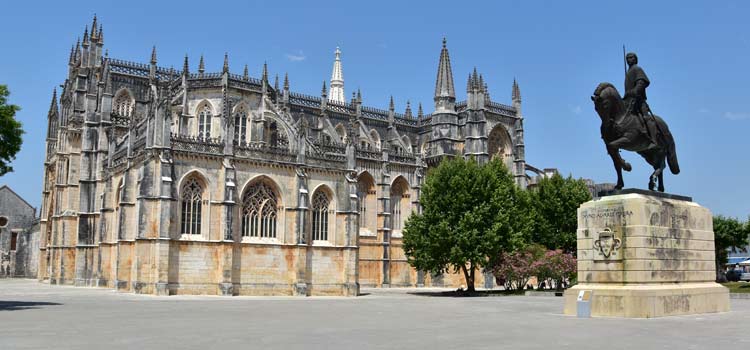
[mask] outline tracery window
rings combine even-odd
[[[120,91],[115,99],[113,110],[117,115],[125,117],[131,117],[134,105],[134,101],[133,99],[127,90]]]
[[[201,138],[205,138],[207,139],[211,137],[211,122],[212,114],[209,105],[204,105],[199,112],[199,132],[198,136]]]
[[[246,191],[242,199],[243,207],[241,223],[241,232],[243,237],[276,238],[277,218],[277,203],[276,194],[270,186],[262,182],[257,182]]]
[[[201,234],[202,195],[203,193],[203,188],[198,180],[193,177],[186,181],[182,188],[182,194],[181,198],[182,202],[181,221],[181,234]]]
[[[328,240],[328,209],[330,201],[324,191],[317,191],[313,197],[312,204],[312,227],[313,241],[324,241]]]
[[[235,115],[234,133],[235,141],[241,142],[245,142],[246,138],[247,120],[247,114],[242,107]]]

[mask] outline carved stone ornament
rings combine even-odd
[[[609,228],[606,228],[598,233],[598,238],[594,242],[594,248],[597,254],[598,259],[595,258],[595,260],[620,260],[618,250],[621,246],[621,239],[616,237],[615,233]]]

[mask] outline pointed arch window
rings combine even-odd
[[[234,119],[234,133],[235,141],[241,143],[245,142],[246,138],[247,122],[247,113],[242,106],[235,114]]]
[[[404,214],[408,215],[410,206],[409,201],[410,196],[409,191],[409,186],[403,178],[398,178],[391,187],[391,198],[390,196],[391,206],[392,230],[400,232],[403,227],[405,219]]]
[[[211,122],[212,114],[209,105],[204,105],[199,112],[199,116],[198,120],[199,124],[198,136],[201,138],[205,138],[207,139],[211,137]]]
[[[241,232],[243,237],[272,238],[276,238],[277,218],[277,202],[276,194],[270,186],[262,182],[257,182],[247,190],[242,199],[243,207],[241,223]]]
[[[182,194],[181,198],[182,202],[181,211],[181,234],[201,234],[202,195],[203,193],[203,188],[201,184],[194,176],[186,181],[182,188]]]
[[[328,211],[330,200],[324,191],[317,191],[313,197],[312,204],[312,227],[313,241],[324,241],[328,240],[328,224],[329,220],[328,215]]]
[[[133,111],[134,105],[134,101],[130,94],[127,90],[121,90],[117,95],[113,107],[113,111],[118,115],[124,117],[131,117]]]

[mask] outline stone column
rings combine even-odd
[[[381,225],[378,229],[382,238],[383,251],[382,262],[382,274],[383,278],[380,285],[385,288],[390,287],[390,242],[392,222],[390,196],[391,196],[390,175],[388,168],[388,151],[384,149],[383,152],[384,159],[382,167],[380,183],[377,184],[380,188],[378,201],[381,206],[377,216],[381,217],[380,223]]]

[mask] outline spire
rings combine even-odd
[[[104,42],[103,28],[101,24],[100,23],[98,32],[97,34],[98,38],[98,42],[101,44],[105,43]]]
[[[187,53],[184,58],[183,68],[183,72],[184,74],[188,74],[189,72],[189,61]]]
[[[439,104],[444,108],[446,107],[445,102],[452,104],[455,100],[455,93],[450,59],[447,47],[447,42],[445,38],[443,38],[442,49],[440,55],[435,91],[434,99],[436,103],[436,108]]]
[[[393,99],[392,94],[390,97],[389,108],[389,110],[393,111],[394,110],[395,110],[394,100]]]
[[[411,109],[410,102],[411,101],[407,100],[405,112],[404,114],[407,118],[411,119],[412,115],[412,111]]]
[[[274,90],[277,91],[279,90],[279,78],[278,74],[275,74],[274,85]]]
[[[516,101],[520,102],[521,101],[521,97],[520,90],[517,83],[515,78],[514,78],[512,90],[512,101]]]
[[[342,66],[341,61],[341,52],[338,46],[335,52],[335,57],[330,83],[331,89],[330,100],[342,103],[345,103],[344,86],[344,79]]]
[[[200,74],[203,74],[205,72],[205,68],[204,59],[203,55],[201,54],[199,62],[199,66],[198,70]]]
[[[222,71],[222,73],[228,73],[229,71],[228,53],[225,52],[224,61]]]
[[[485,85],[486,85],[483,79],[483,78],[482,74],[479,74],[478,87],[478,91],[479,89],[482,93]]]
[[[75,55],[75,46],[73,45],[71,45],[71,48],[69,58],[69,65],[72,65],[74,63]]]
[[[80,52],[81,47],[80,42],[80,38],[79,38],[76,43],[75,48],[74,58],[77,62],[80,57],[81,51]]]
[[[423,110],[421,102],[418,105],[418,110],[417,115],[418,119],[423,119]]]
[[[357,100],[360,104],[362,101],[362,95],[360,90],[358,87],[357,92]]]
[[[325,98],[327,96],[327,92],[326,83],[324,80],[323,82],[321,94],[321,96]]]
[[[153,46],[151,56],[150,63],[155,65],[157,63],[157,59],[156,46]],[[187,56],[186,54],[185,60],[187,63]]]
[[[268,73],[267,64],[264,60],[262,75],[262,81],[268,82]]]
[[[88,46],[89,42],[88,25],[85,28],[84,34],[83,37],[83,47]]]
[[[57,115],[58,109],[57,97],[56,92],[56,88],[53,89],[53,94],[51,103],[48,115],[49,116]]]
[[[96,41],[97,35],[96,28],[97,30],[97,19],[96,14],[94,14],[93,19],[91,33],[91,39],[92,41]]]
[[[249,80],[249,77],[248,66],[249,65],[245,64],[243,72],[243,79],[245,80]]]
[[[286,72],[285,74],[283,86],[284,90],[289,90],[289,84],[288,75]]]

